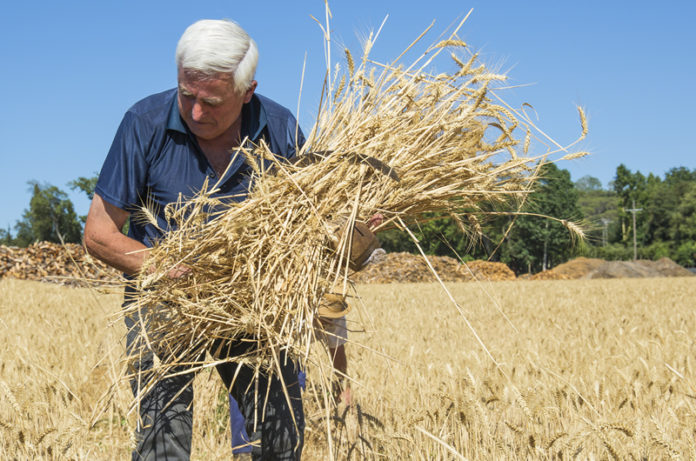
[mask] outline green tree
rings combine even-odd
[[[591,176],[584,176],[574,183],[578,194],[578,205],[584,217],[587,241],[590,245],[603,246],[608,244],[612,241],[611,237],[616,234],[615,230],[619,225],[617,203],[617,196],[613,189],[613,184],[611,190],[603,189],[601,183],[598,179]]]
[[[502,260],[518,273],[531,271],[535,272],[553,267],[568,260],[574,253],[573,237],[565,226],[556,220],[535,216],[518,216],[513,226],[503,250]],[[559,169],[554,163],[546,163],[541,168],[541,176],[536,185],[534,192],[529,195],[527,207],[523,211],[559,219],[578,220],[583,217],[578,204],[578,194],[567,170]]]
[[[76,243],[80,242],[82,230],[72,203],[64,192],[58,188],[49,184],[41,185],[35,181],[30,181],[29,184],[32,190],[32,197],[30,201],[29,208],[24,211],[22,219],[15,226],[17,233],[15,241],[18,246],[25,246],[38,241],[48,241],[58,243],[62,241]]]
[[[632,242],[632,218],[631,213],[624,211],[632,208],[634,203],[638,207],[645,205],[648,195],[648,182],[645,176],[638,171],[633,174],[625,165],[621,164],[617,167],[615,178],[613,182],[614,191],[617,195],[620,226],[620,241],[625,244]],[[645,221],[645,213],[639,213],[636,218],[638,229]],[[646,233],[638,231],[637,234],[641,239]]]
[[[575,184],[576,189],[580,192],[594,191],[598,191],[602,190],[602,185],[601,181],[597,178],[592,176],[587,175],[580,178]]]
[[[425,254],[453,256],[455,253],[463,257],[469,248],[469,240],[451,216],[444,214],[427,213],[423,218],[416,222],[408,223],[409,228],[417,239]],[[388,252],[403,251],[413,253],[419,253],[415,243],[406,231],[395,230],[380,233],[379,238],[383,248]]]
[[[91,200],[93,199],[97,181],[98,179],[98,175],[96,172],[95,175],[91,177],[79,177],[74,180],[69,182],[68,185],[73,191],[78,190],[83,192]],[[87,215],[80,215],[79,218],[82,224],[84,225],[86,221]]]
[[[8,229],[0,229],[0,245],[5,245],[7,246],[14,245],[14,240],[12,236],[10,228],[8,226]]]
[[[96,172],[95,175],[91,177],[79,177],[74,180],[69,182],[68,185],[72,190],[79,190],[85,193],[90,200],[94,199],[93,198],[95,189],[98,178],[98,174]]]
[[[669,216],[669,222],[668,237],[673,249],[672,255],[672,259],[680,264],[691,267],[696,265],[696,219],[696,181],[687,183],[682,195],[678,198],[678,202],[674,208],[666,211]]]

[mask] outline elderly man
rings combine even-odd
[[[219,196],[240,201],[249,190],[250,172],[241,155],[233,160],[233,153],[245,139],[255,143],[263,139],[277,156],[290,159],[305,141],[295,119],[287,109],[255,93],[257,83],[254,79],[257,57],[256,45],[239,25],[228,20],[201,20],[187,28],[177,45],[176,56],[178,87],[143,99],[128,110],[121,123],[101,171],[85,227],[85,243],[90,253],[131,277],[138,274],[148,254],[147,250],[170,226],[164,215],[165,205],[196,194],[205,184],[219,182]],[[253,459],[283,460],[299,459],[303,442],[304,419],[295,363],[280,360],[286,364],[282,374],[290,399],[285,397],[279,379],[260,378],[259,392],[253,392],[253,370],[242,367],[232,386],[236,364],[230,363],[218,366],[219,374],[239,405],[246,422],[246,430],[254,444]],[[184,460],[190,457],[193,393],[190,374],[162,380],[140,402],[140,419],[136,432],[137,446],[133,453],[133,460]],[[158,226],[132,219],[127,236],[120,232],[130,214],[147,202],[157,213]],[[137,318],[130,317],[126,319],[129,352],[137,349],[140,324]],[[245,344],[230,343],[223,352],[232,358],[244,350]],[[142,370],[152,367],[153,356],[150,352],[135,364]],[[138,295],[130,286],[126,291],[126,304]],[[170,277],[180,277],[186,268],[170,271]],[[133,389],[136,393],[141,383],[133,381]]]

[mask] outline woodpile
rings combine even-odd
[[[517,275],[504,263],[479,260],[475,260],[465,263],[463,266],[468,268],[472,273],[473,276],[478,280],[498,281],[515,280]]]
[[[667,258],[656,261],[609,261],[580,257],[548,270],[533,275],[525,274],[517,278],[512,270],[502,263],[477,260],[461,264],[454,258],[443,256],[429,256],[428,259],[442,280],[446,282],[468,281],[543,280],[563,280],[605,278],[693,276],[691,272]],[[120,273],[88,255],[81,245],[73,244],[60,245],[48,242],[39,242],[25,248],[0,245],[0,277],[42,281],[74,286],[98,285],[119,283],[121,279]],[[359,284],[380,283],[406,283],[435,282],[436,280],[422,256],[408,253],[388,253],[378,257],[362,271],[352,275],[350,279]]]
[[[88,255],[82,246],[77,244],[67,244],[63,245],[47,242],[37,242],[26,248],[22,248],[0,245],[0,278],[4,277],[49,282],[75,286],[84,286],[93,284],[116,283],[120,278],[118,271],[109,267]]]
[[[408,253],[391,253],[385,255],[377,261],[351,277],[356,283],[407,283],[432,282],[436,280],[422,256]],[[454,258],[443,256],[429,256],[428,260],[442,280],[446,282],[481,280],[515,280],[515,275],[505,264],[485,261],[473,261],[463,264]]]
[[[4,277],[49,282],[75,286],[84,286],[93,284],[116,283],[120,280],[120,273],[88,255],[81,245],[73,244],[60,245],[48,242],[38,242],[26,248],[0,246],[0,278]],[[357,283],[412,283],[436,281],[422,256],[408,253],[392,253],[382,255],[360,272],[350,278]],[[447,282],[481,280],[495,281],[502,280],[515,280],[515,274],[505,264],[485,261],[471,261],[462,265],[454,258],[441,256],[429,256],[428,259],[442,280]]]

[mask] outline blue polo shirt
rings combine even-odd
[[[102,168],[95,190],[105,201],[123,210],[133,212],[145,205],[157,214],[158,226],[165,231],[172,230],[164,215],[164,209],[167,204],[177,201],[180,195],[185,202],[201,190],[206,180],[211,188],[218,180],[217,175],[201,150],[194,136],[180,117],[177,101],[177,90],[173,89],[144,98],[128,110],[123,119]],[[303,135],[290,111],[269,99],[255,93],[250,101],[242,107],[241,139],[247,137],[254,144],[263,139],[277,156],[285,158],[294,157],[297,146],[302,146],[305,140]],[[239,201],[245,199],[249,189],[251,168],[246,164],[244,156],[240,154],[235,159],[220,183],[220,190],[214,195],[224,200]],[[128,236],[150,247],[163,233],[156,226],[133,219],[130,224]]]

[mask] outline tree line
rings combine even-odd
[[[416,222],[408,223],[425,254],[454,256],[463,260],[482,259],[504,262],[517,273],[533,273],[552,268],[576,256],[595,257],[610,260],[630,260],[636,251],[638,259],[656,259],[667,257],[686,267],[696,266],[696,171],[683,167],[673,168],[662,177],[630,170],[623,164],[618,166],[613,180],[605,188],[596,177],[585,176],[573,183],[569,171],[550,163],[540,166],[541,178],[519,208],[501,210],[493,207],[473,214],[463,210],[455,214],[431,214]],[[23,246],[39,241],[80,243],[85,216],[77,216],[72,203],[64,191],[52,185],[29,181],[32,196],[28,207],[12,229],[0,230],[0,244]],[[390,230],[379,234],[383,247],[388,251],[420,252],[410,235],[398,230]],[[72,189],[81,191],[92,198],[97,177],[78,177],[67,185]],[[587,236],[580,240],[573,231],[574,224],[579,224]]]
[[[533,273],[552,268],[577,256],[593,257],[609,260],[631,260],[634,256],[634,236],[636,258],[654,260],[667,257],[686,267],[696,267],[696,171],[683,167],[671,168],[662,178],[651,173],[646,176],[639,171],[632,171],[622,164],[617,167],[614,178],[605,188],[596,177],[585,176],[573,182],[568,171],[549,163],[541,167],[541,178],[518,211],[485,215],[468,215],[464,209],[459,216],[432,216],[420,223],[415,223],[414,233],[426,254],[456,256],[463,260],[486,259],[505,263],[518,274]],[[380,235],[386,250],[417,252],[417,247],[409,237],[398,231],[388,231]],[[458,221],[475,218],[481,231],[465,236]],[[578,224],[585,234],[584,240],[573,233],[573,224]]]

